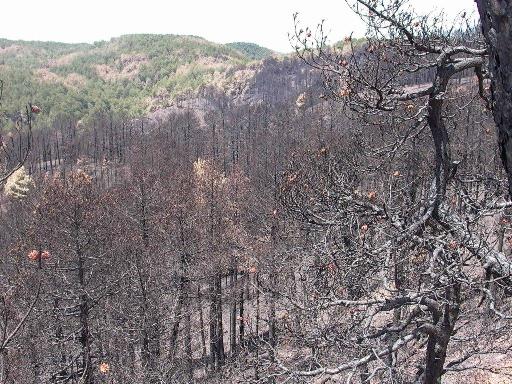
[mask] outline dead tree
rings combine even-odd
[[[487,43],[489,62],[488,68],[491,81],[491,104],[498,133],[498,143],[502,162],[508,177],[509,189],[509,195],[512,195],[512,87],[512,50],[509,45],[512,38],[512,23],[510,16],[512,9],[512,2],[506,1],[476,0],[477,4],[483,33]]]
[[[346,233],[346,243],[342,248],[345,262],[371,264],[381,263],[381,272],[362,269],[362,276],[370,282],[357,297],[318,299],[307,305],[294,302],[301,313],[337,307],[356,307],[363,312],[361,325],[369,320],[357,342],[360,346],[354,349],[354,357],[332,368],[319,366],[308,369],[292,369],[280,363],[282,371],[292,376],[337,375],[362,368],[366,382],[387,370],[378,364],[382,359],[403,349],[410,349],[415,340],[425,340],[419,349],[424,353],[423,362],[416,375],[415,382],[429,384],[439,383],[446,370],[462,363],[449,356],[450,341],[455,333],[457,321],[468,314],[461,313],[468,282],[463,265],[470,260],[480,267],[486,278],[471,280],[494,309],[495,299],[487,288],[491,280],[499,279],[501,288],[510,290],[511,260],[486,240],[485,231],[468,223],[481,220],[483,215],[497,214],[511,204],[503,200],[493,204],[481,196],[473,198],[475,209],[458,213],[448,202],[464,182],[457,175],[458,169],[466,166],[461,159],[454,158],[450,114],[454,107],[448,96],[455,79],[463,79],[476,88],[482,102],[479,108],[490,108],[486,82],[487,44],[474,28],[459,30],[446,28],[439,17],[419,16],[404,8],[406,1],[374,1],[358,0],[351,4],[353,9],[366,23],[368,27],[367,39],[358,47],[350,36],[345,40],[344,47],[329,46],[321,24],[315,32],[296,24],[292,41],[299,57],[322,73],[326,89],[331,97],[346,106],[349,118],[358,118],[369,129],[380,130],[382,139],[369,138],[365,143],[378,142],[378,148],[361,147],[362,152],[373,155],[373,171],[377,176],[384,163],[393,165],[396,159],[411,150],[411,142],[418,139],[432,143],[431,152],[426,154],[433,164],[424,164],[431,180],[423,180],[424,196],[411,207],[398,208],[391,193],[377,205],[375,190],[370,190],[366,196],[360,193],[361,188],[371,184],[371,180],[358,180],[335,163],[325,169],[319,160],[314,171],[303,169],[304,165],[297,164],[287,178],[285,199],[289,209],[311,227],[325,227],[328,233]],[[412,274],[408,275],[409,285],[418,277],[415,290],[387,289],[389,296],[384,299],[374,299],[372,291],[388,286],[388,278],[397,267],[392,255],[421,248],[429,264],[417,263],[416,268],[431,276],[426,278]],[[406,316],[395,317],[395,325],[388,324],[374,329],[370,319],[377,314],[398,309]],[[381,237],[382,230],[372,233],[370,227],[388,225],[394,236],[390,238]],[[343,148],[338,153],[345,162],[353,156],[349,148]],[[359,223],[359,240],[353,239],[354,223]],[[352,171],[356,174],[362,174],[364,167],[357,165]],[[378,344],[391,338],[393,342],[385,346]],[[383,182],[375,176],[375,189]],[[373,215],[379,217],[382,224],[374,223]],[[339,253],[340,246],[333,246],[333,253]],[[390,202],[398,209],[390,213]],[[361,266],[347,272],[353,275]],[[393,177],[400,177],[400,172],[394,171]],[[375,277],[383,272],[382,281]],[[338,239],[334,244],[342,244],[344,240]],[[499,318],[509,318],[502,312]],[[387,126],[388,135],[381,130]],[[374,351],[365,355],[365,349]],[[464,107],[475,101],[470,99]]]

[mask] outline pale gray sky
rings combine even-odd
[[[291,51],[287,35],[293,28],[292,16],[293,12],[299,12],[304,25],[315,26],[320,20],[325,19],[327,28],[334,42],[353,32],[357,35],[363,35],[364,29],[360,20],[349,11],[344,0],[253,0],[249,1],[237,0],[126,0],[122,1],[116,0],[1,0],[0,10],[2,14],[0,25],[0,37],[11,39],[36,40],[48,40],[66,42],[90,42],[109,39],[123,34],[136,33],[186,34],[197,35],[218,43],[237,41],[253,42],[281,52]],[[422,12],[434,9],[444,9],[449,16],[466,9],[474,11],[474,0],[412,0],[412,4]]]

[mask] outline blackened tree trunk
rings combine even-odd
[[[215,312],[217,325],[216,330],[216,344],[219,367],[220,366],[224,365],[225,360],[224,339],[223,323],[222,314],[223,314],[222,307],[222,284],[220,274],[216,281],[216,314]]]
[[[240,347],[244,345],[245,326],[244,311],[244,290],[245,288],[246,274],[242,275],[242,280],[240,284],[239,293],[239,341]]]
[[[508,0],[495,1],[491,0],[476,0],[480,16],[483,33],[488,43],[489,69],[491,80],[492,108],[498,131],[498,143],[502,161],[509,180],[509,193],[512,197],[512,50],[509,45],[512,40],[512,1]]]
[[[441,304],[442,309],[432,312],[433,320],[431,326],[426,328],[427,333],[429,334],[427,344],[425,367],[423,382],[425,384],[441,384],[441,379],[444,372],[444,365],[446,360],[448,345],[451,337],[454,332],[455,324],[459,316],[460,292],[460,286],[456,284],[453,288],[449,287],[446,288],[445,303]]]
[[[0,352],[0,382],[8,384],[12,383],[12,381],[10,378],[10,367],[9,360],[8,351],[9,350],[5,349]]]
[[[186,372],[189,382],[192,382],[193,375],[191,342],[192,342],[191,334],[190,295],[190,283],[188,267],[190,260],[190,255],[187,251],[187,246],[183,218],[179,216],[178,225],[180,233],[181,254],[180,259],[180,280],[178,296],[178,301],[175,315],[175,319],[171,328],[170,349],[169,355],[171,363],[174,364],[174,360],[176,355],[179,331],[181,318],[184,317],[184,344]]]
[[[276,257],[275,251],[277,246],[277,230],[278,230],[276,217],[274,217],[271,230],[271,238],[272,246],[269,279],[270,287],[268,309],[269,333],[269,343],[270,349],[269,354],[270,360],[273,364],[275,361],[275,350],[277,342],[276,327],[276,298],[275,291],[277,284]],[[275,383],[274,377],[270,377],[267,383]]]
[[[197,292],[197,304],[198,308],[197,309],[199,313],[200,328],[201,342],[202,356],[202,360],[206,362],[206,364],[208,363],[206,359],[207,354],[206,345],[206,339],[204,322],[203,315],[203,306],[202,297],[200,289],[198,285]]]
[[[210,303],[209,320],[209,333],[210,355],[210,369],[215,370],[217,363],[217,359],[216,338],[215,340],[216,334],[216,318],[215,313],[216,309],[215,300],[215,283],[212,281],[210,284],[209,289],[211,293]]]
[[[255,339],[256,355],[256,361],[254,375],[254,380],[257,381],[259,380],[259,357],[260,359],[259,350],[259,343],[258,339],[259,335],[260,310],[260,292],[259,275],[258,271],[255,275],[256,297],[256,308],[255,331],[255,336],[254,341]],[[249,298],[249,295],[246,296]]]
[[[83,382],[87,384],[92,383],[91,370],[92,372],[91,359],[91,336],[89,324],[89,311],[90,307],[89,298],[87,294],[85,279],[84,263],[85,263],[82,247],[79,240],[80,236],[80,224],[81,216],[78,209],[75,206],[74,217],[74,230],[75,250],[77,258],[77,276],[80,290],[79,301],[79,309],[80,337],[80,342],[82,350],[81,375]]]
[[[185,290],[188,285],[188,278],[183,273],[180,279],[179,289],[178,296],[178,301],[175,314],[175,319],[171,328],[171,335],[169,343],[169,358],[172,363],[174,359],[177,351],[176,349],[178,341],[180,322],[182,315],[185,297]],[[182,255],[182,262],[186,261],[186,256]]]
[[[189,304],[185,310],[184,323],[185,321],[184,327],[184,331],[185,335],[184,340],[184,345],[186,360],[186,376],[188,384],[193,382],[194,371],[192,349],[192,334],[191,327],[192,329],[191,318],[191,309]]]
[[[231,300],[230,307],[230,352],[233,356],[236,352],[237,347],[236,338],[237,334],[236,333],[237,307],[237,291],[236,287],[237,279],[237,268],[235,264],[231,270],[230,277]]]
[[[223,333],[222,312],[222,303],[221,296],[222,292],[221,288],[222,280],[222,275],[217,274],[210,285],[210,289],[212,293],[210,308],[210,351],[212,368],[220,368],[224,363],[225,357]]]

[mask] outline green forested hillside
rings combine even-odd
[[[229,47],[237,50],[244,54],[247,57],[251,59],[258,60],[264,59],[273,55],[273,51],[267,48],[258,45],[253,43],[243,42],[232,42],[225,45]]]
[[[239,43],[223,45],[213,43],[199,37],[171,35],[127,35],[91,44],[69,44],[49,42],[31,42],[0,39],[0,77],[4,82],[3,109],[8,115],[28,102],[42,106],[45,119],[52,119],[59,114],[65,113],[77,118],[89,117],[101,111],[135,116],[167,105],[178,95],[188,91],[195,91],[202,85],[213,82],[226,84],[238,69],[243,69],[250,61],[267,56],[271,51],[253,44]]]

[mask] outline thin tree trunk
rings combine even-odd
[[[237,348],[236,337],[237,336],[236,332],[237,308],[237,298],[236,281],[236,277],[237,269],[235,265],[231,270],[230,279],[231,298],[230,317],[230,352],[232,356],[234,356]]]
[[[259,331],[260,309],[260,305],[259,282],[259,274],[258,271],[255,275],[256,295],[256,306],[255,337],[256,353],[255,376],[255,380],[258,381],[259,379]]]
[[[205,361],[205,362],[208,367],[208,362],[206,358],[207,355],[206,340],[203,312],[202,303],[202,296],[200,290],[200,286],[198,286],[197,291],[198,308],[200,325],[201,344],[202,352],[202,360]]]
[[[10,373],[9,369],[10,367],[8,354],[8,350],[4,349],[0,354],[0,367],[1,365],[0,373],[0,383],[10,384],[14,382],[10,379]]]
[[[187,299],[187,304],[185,310],[184,323],[184,335],[185,333],[184,342],[184,347],[186,359],[186,375],[188,384],[193,382],[194,370],[193,364],[192,347],[191,321],[191,309]]]
[[[218,363],[219,367],[224,365],[225,359],[224,339],[223,324],[222,313],[223,315],[222,306],[222,282],[221,277],[219,274],[215,283],[216,288],[215,293],[216,298],[215,303],[215,316],[216,320],[215,337],[217,353]]]
[[[244,287],[246,279],[245,274],[242,276],[242,280],[240,284],[240,288],[239,293],[240,297],[239,306],[239,343],[241,346],[244,345],[245,322],[244,313]]]
[[[210,292],[212,292],[212,296],[210,300],[209,323],[209,331],[210,353],[210,367],[213,371],[216,367],[217,357],[216,353],[217,353],[216,349],[215,336],[215,328],[216,324],[214,315],[215,311],[214,295],[213,293],[215,288],[214,286],[214,282],[210,282]]]

